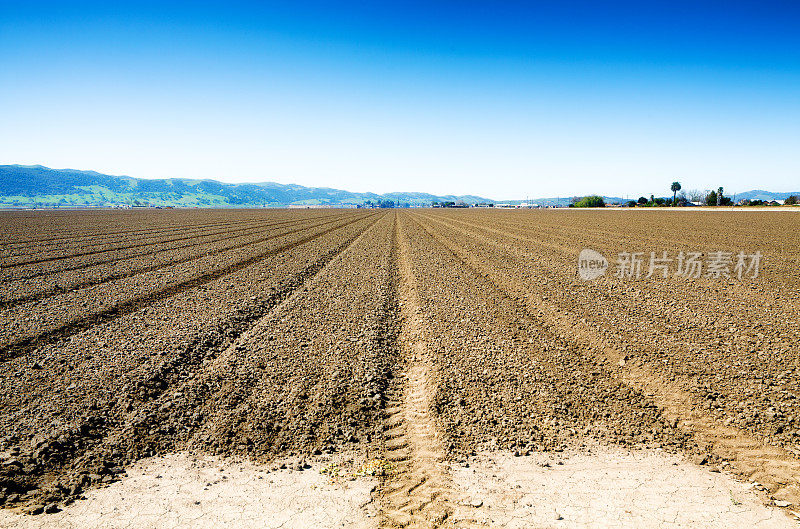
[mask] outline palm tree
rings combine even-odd
[[[671,189],[673,192],[673,208],[676,204],[676,194],[680,189],[681,191],[681,184],[676,181],[671,184]]]

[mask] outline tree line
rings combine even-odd
[[[725,194],[722,185],[715,190],[698,191],[700,190],[683,191],[680,182],[676,181],[671,183],[670,188],[673,194],[673,199],[656,197],[652,193],[649,198],[642,196],[635,200],[629,200],[624,204],[629,207],[684,207],[690,205],[721,206],[729,206],[734,205],[733,199]],[[605,207],[605,201],[601,196],[591,195],[581,198],[575,197],[569,207]],[[769,205],[774,202],[758,200],[743,200],[738,204],[748,206]],[[784,205],[795,205],[800,204],[800,197],[792,194],[784,201]]]

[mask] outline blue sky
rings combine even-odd
[[[212,178],[232,182],[272,181],[378,192],[415,190],[436,193],[472,193],[499,199],[600,193],[627,196],[669,194],[669,183],[678,179],[686,189],[724,187],[732,192],[758,188],[796,192],[800,183],[800,3],[786,2],[412,2],[194,2],[188,3],[0,2],[0,162],[76,168],[142,177]]]

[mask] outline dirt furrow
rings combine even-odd
[[[384,215],[323,270],[210,363],[180,391],[189,397],[186,409],[196,411],[202,418],[202,425],[190,434],[189,446],[219,453],[234,453],[262,459],[294,452],[306,455],[319,451],[332,452],[343,446],[382,456],[383,413],[389,393],[394,393],[398,361],[396,283],[392,242],[393,215]]]
[[[780,334],[782,341],[791,343],[800,340],[800,307],[788,302],[781,292],[766,291],[754,285],[733,281],[721,285],[719,281],[695,279],[688,286],[685,280],[678,284],[656,280],[636,282],[636,288],[631,288],[630,281],[606,277],[600,282],[582,284],[586,296],[613,308],[614,312],[636,321],[633,325],[635,329],[652,328],[672,342],[671,347],[682,347],[686,337],[673,332],[672,329],[693,328],[693,342],[703,338],[708,344],[719,339],[720,330],[735,326],[745,314],[748,319],[769,318],[774,335]],[[535,269],[541,280],[557,283],[574,282],[579,240],[573,240],[572,246],[554,245],[538,239],[464,222],[458,227],[443,218],[424,216],[429,220],[454,230],[484,246],[491,246],[500,253]],[[694,325],[711,306],[716,314],[716,321],[709,325],[700,327]],[[757,330],[746,333],[740,330],[736,340],[743,342],[756,339]],[[637,293],[636,303],[625,297],[631,289]],[[680,311],[671,310],[676,300],[680,298]],[[565,297],[564,292],[555,292],[554,296]]]
[[[33,454],[18,456],[19,466],[10,466],[0,469],[0,485],[18,496],[23,504],[76,496],[88,486],[110,481],[122,466],[140,457],[171,449],[197,427],[197,410],[205,405],[216,409],[220,401],[213,398],[210,402],[206,389],[210,378],[197,376],[206,368],[225,363],[226,355],[238,350],[237,340],[246,337],[248,332],[308,285],[317,275],[364,236],[383,216],[379,214],[370,216],[377,217],[290,277],[283,280],[278,289],[271,289],[269,295],[229,316],[226,321],[217,322],[214,328],[194,337],[182,350],[163,359],[154,358],[155,365],[141,370],[149,376],[124,385],[122,391],[110,396],[111,402],[93,404],[92,409],[109,409],[104,413],[79,420],[79,425],[52,432],[43,431],[36,437]],[[206,364],[220,356],[216,364]]]
[[[122,245],[104,244],[99,248],[92,246],[85,250],[71,253],[54,252],[56,255],[42,255],[43,252],[35,252],[38,257],[32,259],[20,260],[12,259],[5,262],[0,268],[5,270],[37,264],[64,260],[109,253],[151,246],[161,244],[167,244],[196,238],[197,236],[212,235],[234,231],[227,227],[219,230],[196,233],[191,233],[181,232],[181,236],[164,239],[160,239],[150,242],[143,242],[123,244]]]
[[[286,231],[274,232],[278,230],[284,230],[286,226],[271,231],[269,235],[227,245],[214,244],[253,235],[224,237],[208,242],[195,242],[171,248],[151,250],[138,255],[146,257],[146,262],[152,263],[157,254],[180,251],[177,257],[139,267],[126,266],[126,262],[138,256],[132,256],[112,259],[98,263],[89,263],[50,273],[41,273],[48,276],[45,283],[54,283],[55,285],[36,290],[32,293],[0,301],[0,310],[8,309],[62,294],[66,291],[76,291],[109,282],[127,278],[186,263],[201,258],[212,256],[226,251],[244,248],[291,234],[337,222],[337,219]],[[70,282],[59,275],[63,272],[74,272],[101,265],[105,263],[112,263],[116,267],[122,265],[124,271],[113,272],[109,274],[103,274],[104,269],[99,269],[101,276],[87,280],[88,271],[81,272],[79,281]],[[201,250],[205,245],[214,243],[213,247],[203,250],[198,254],[196,250]],[[187,249],[196,251],[186,256],[183,250]],[[299,224],[304,224],[305,220],[291,223],[290,227]],[[37,275],[21,281],[24,285]],[[14,288],[7,284],[5,288]]]
[[[252,227],[257,227],[260,222],[256,220],[247,220],[245,221],[218,223],[206,225],[199,225],[175,226],[148,232],[131,231],[125,232],[115,232],[88,239],[79,236],[73,237],[67,237],[48,243],[44,242],[38,245],[19,248],[26,251],[15,251],[12,255],[6,256],[6,259],[17,259],[32,255],[44,256],[50,253],[64,253],[65,246],[74,252],[79,249],[92,248],[100,246],[105,247],[122,241],[129,243],[136,241],[147,241],[173,235],[178,232],[183,235],[190,234],[197,236],[202,236],[229,231],[240,231]]]
[[[656,281],[642,281],[633,285],[620,281],[605,280],[587,284],[574,277],[575,261],[568,255],[551,254],[543,249],[520,243],[507,244],[502,233],[487,237],[478,231],[454,227],[444,221],[434,223],[468,253],[481,255],[496,273],[514,279],[518,297],[526,297],[533,286],[553,306],[566,308],[591,327],[607,343],[625,353],[628,361],[643,362],[663,377],[676,380],[712,413],[717,420],[746,430],[753,436],[790,450],[798,450],[800,404],[796,398],[800,390],[792,373],[797,369],[797,356],[792,346],[800,339],[797,306],[780,294],[733,288],[731,292],[719,285],[693,284],[693,288],[679,288]]]
[[[334,231],[358,222],[365,217],[360,217],[326,229],[312,235],[304,237],[263,253],[258,254],[205,274],[127,300],[93,314],[70,321],[54,329],[43,332],[34,336],[16,341],[0,348],[0,362],[25,354],[46,344],[58,342],[94,326],[103,324],[139,310],[157,300],[168,298],[185,291],[193,289],[257,263],[269,257],[314,240]]]
[[[500,273],[473,253],[467,252],[434,230],[422,224],[423,229],[460,259],[463,263],[491,281],[509,296],[524,303],[530,316],[538,319],[555,333],[562,336],[615,369],[617,376],[626,384],[649,397],[659,408],[664,416],[682,430],[692,435],[700,447],[731,463],[736,471],[767,486],[775,496],[793,503],[800,501],[800,462],[794,454],[782,448],[769,445],[738,428],[721,424],[705,412],[695,398],[672,379],[668,379],[644,365],[626,361],[626,354],[600,339],[592,326],[564,307],[551,305],[536,289],[527,289],[524,296],[519,294],[519,286],[513,278]]]
[[[133,236],[147,237],[160,233],[167,233],[177,231],[210,228],[221,226],[234,226],[254,222],[257,220],[252,218],[244,220],[232,221],[208,222],[182,223],[177,227],[171,219],[161,225],[148,228],[131,229],[129,225],[126,229],[109,230],[101,226],[92,227],[92,233],[81,232],[78,228],[74,228],[68,235],[45,236],[24,240],[9,240],[6,244],[10,249],[18,245],[19,249],[38,248],[42,245],[51,246],[76,241],[80,242],[113,238]],[[124,226],[131,221],[119,223]]]
[[[11,280],[20,280],[24,281],[66,272],[79,271],[94,266],[113,263],[123,262],[127,259],[196,246],[195,239],[222,234],[226,235],[206,242],[213,242],[230,239],[229,234],[241,231],[255,231],[265,227],[278,229],[285,227],[306,223],[318,218],[314,218],[263,224],[259,226],[246,228],[239,230],[221,230],[210,233],[186,235],[168,240],[160,240],[147,243],[126,245],[122,247],[105,248],[59,257],[38,259],[35,264],[47,264],[53,266],[39,267],[33,267],[32,272],[25,268],[20,269],[16,264],[5,266],[3,274],[6,281]],[[171,243],[185,240],[193,241],[186,244],[167,246]],[[65,260],[76,258],[78,263],[70,264],[64,263]],[[118,255],[105,256],[110,252],[122,252]],[[162,249],[160,245],[168,245]],[[93,259],[102,255],[101,259]],[[134,250],[129,253],[125,250]],[[139,251],[142,247],[146,250]]]
[[[753,222],[728,223],[726,215],[688,210],[588,211],[575,209],[556,211],[493,211],[480,217],[481,225],[494,227],[549,242],[561,242],[568,249],[576,239],[602,246],[611,241],[631,250],[646,244],[647,249],[658,250],[662,249],[711,250],[732,239],[738,247],[747,250],[763,249],[764,241],[774,237],[782,225],[780,216],[765,219],[760,213],[737,212],[743,217]],[[451,214],[433,211],[434,216],[475,223],[477,216],[456,212]],[[664,226],[681,226],[681,231],[674,230],[665,233]],[[783,255],[786,248],[773,248]],[[783,219],[791,221],[791,215]],[[746,231],[740,228],[747,225]]]

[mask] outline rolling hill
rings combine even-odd
[[[179,179],[143,179],[124,176],[113,176],[90,171],[67,169],[53,169],[42,166],[0,165],[0,207],[24,207],[144,205],[186,207],[277,207],[295,205],[337,205],[373,203],[389,200],[402,205],[430,205],[432,201],[462,201],[466,203],[485,202],[490,199],[471,195],[459,196],[449,195],[441,196],[424,193],[398,192],[383,194],[359,193],[329,188],[308,187],[270,182],[250,184],[232,184],[209,180]]]

